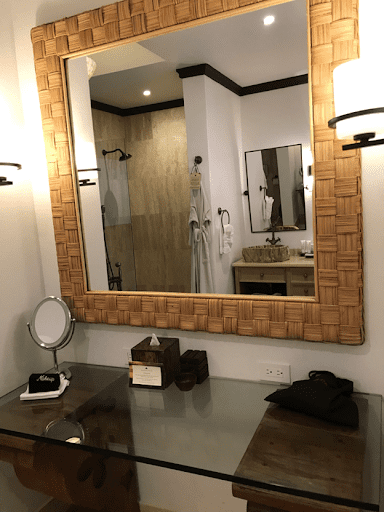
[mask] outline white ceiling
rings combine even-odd
[[[306,0],[292,0],[290,2],[171,33],[115,49],[90,55],[97,65],[96,74],[90,81],[91,98],[97,101],[122,108],[128,108],[182,98],[182,82],[175,70],[179,68],[207,63],[242,87],[308,73]],[[264,26],[263,21],[264,17],[270,14],[275,15],[275,21],[272,25]],[[150,88],[152,95],[144,98],[142,91]]]

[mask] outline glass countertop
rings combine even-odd
[[[262,471],[251,474],[238,472],[239,465],[267,411],[274,407],[263,399],[277,389],[280,385],[221,378],[208,378],[201,384],[196,384],[191,391],[182,392],[173,383],[165,390],[129,387],[129,371],[125,369],[77,363],[63,363],[59,368],[70,368],[72,376],[70,385],[58,399],[21,401],[19,396],[27,389],[25,384],[0,399],[0,424],[1,442],[6,444],[10,438],[12,447],[18,447],[15,438],[20,441],[20,449],[33,450],[36,443],[50,443],[64,445],[73,450],[79,449],[99,453],[106,457],[127,458],[139,462],[215,478],[241,485],[367,510],[379,510],[381,451],[381,395],[354,393],[353,398],[359,407],[360,425],[358,430],[311,419],[310,429],[322,435],[325,443],[330,439],[348,439],[352,452],[357,442],[359,457],[357,466],[361,482],[361,492],[352,497],[345,486],[329,487],[317,484],[316,476],[306,475],[310,479],[298,478],[293,484]],[[81,444],[67,443],[68,439],[81,438]],[[326,465],[332,465],[332,460],[325,459],[318,463]]]

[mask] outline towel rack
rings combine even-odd
[[[230,216],[228,210],[224,209],[223,209],[219,207],[218,210],[218,214],[221,215],[221,223],[223,231],[224,233],[224,229],[223,218],[224,213],[226,213],[228,217],[228,224],[230,224]]]
[[[266,196],[266,191],[267,187],[263,187],[260,185],[259,189],[260,191],[264,190],[264,199]]]

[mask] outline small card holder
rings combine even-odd
[[[164,365],[161,363],[134,361],[130,361],[129,364],[130,387],[141,387],[153,389],[165,389],[165,376]]]
[[[31,374],[29,381],[29,393],[33,393],[54,391],[58,390],[60,386],[60,378],[59,374]]]

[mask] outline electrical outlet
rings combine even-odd
[[[123,359],[124,365],[125,366],[129,367],[129,362],[133,360],[132,359],[131,349],[127,348],[123,348],[122,361]]]
[[[286,364],[264,363],[259,363],[260,379],[264,381],[270,381],[274,382],[290,384],[291,383],[290,372],[290,365]]]

